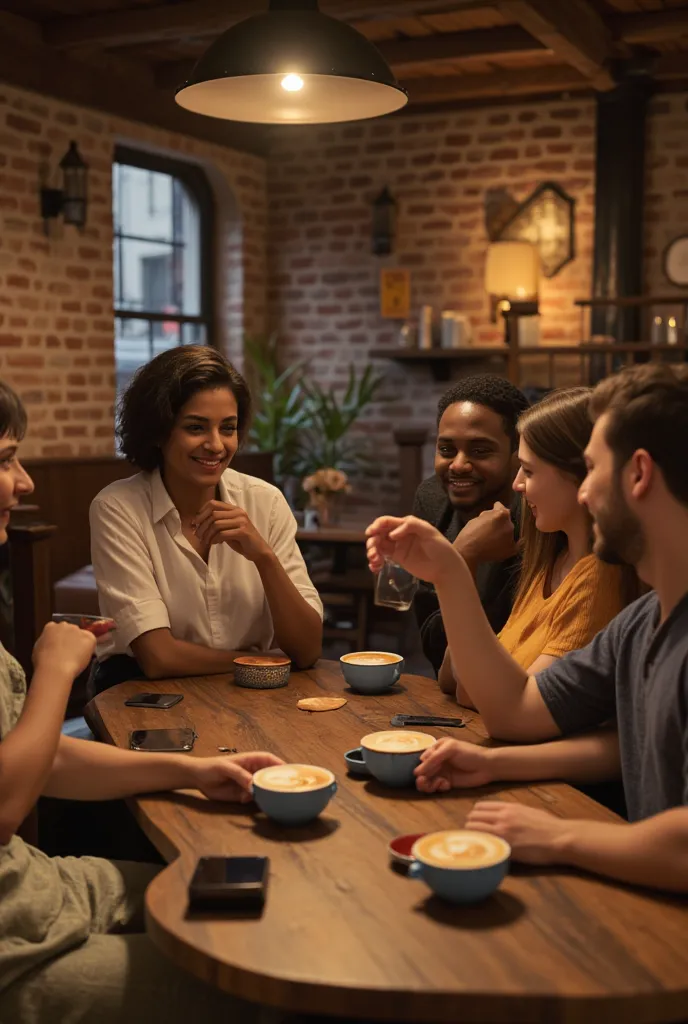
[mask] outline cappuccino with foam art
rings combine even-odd
[[[409,754],[423,751],[435,743],[435,738],[426,733],[403,730],[391,730],[378,732],[366,735],[361,741],[361,746],[365,749],[382,753],[397,754]]]
[[[491,834],[468,830],[452,830],[428,834],[417,841],[413,849],[414,856],[425,863],[439,868],[454,869],[472,869],[486,867],[499,863],[509,856],[509,848],[505,841]]]
[[[284,825],[303,825],[315,819],[326,807],[337,788],[334,774],[328,770],[314,765],[288,764],[270,766],[259,770],[253,776],[253,796],[260,809],[272,820]]]
[[[281,792],[305,792],[318,789],[334,782],[334,775],[328,770],[315,766],[296,764],[270,766],[260,770],[254,775],[254,784],[266,789]]]
[[[383,652],[357,652],[342,656],[341,661],[346,664],[351,665],[371,666],[382,665],[397,664],[403,660],[401,656],[395,654]]]

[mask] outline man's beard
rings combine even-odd
[[[609,564],[624,564],[636,566],[643,556],[645,549],[645,539],[640,521],[630,509],[623,495],[619,479],[615,476],[612,489],[606,507],[598,510],[595,520],[597,533],[594,551],[599,559]]]

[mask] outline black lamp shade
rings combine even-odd
[[[62,205],[61,210],[64,221],[78,227],[84,227],[86,220],[88,166],[79,153],[76,142],[71,141],[67,152],[59,164],[63,174]]]
[[[319,12],[315,0],[272,0],[269,11],[249,18],[232,27],[216,40],[198,62],[189,81],[176,92],[176,103],[193,112],[230,120],[269,124],[317,124],[366,119],[393,112],[406,104],[407,94],[376,47],[349,25]]]

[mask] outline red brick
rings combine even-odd
[[[532,134],[533,138],[541,139],[548,138],[560,138],[562,134],[562,130],[560,126],[548,125],[534,128]]]
[[[30,280],[27,276],[14,274],[7,274],[6,281],[7,286],[16,288],[25,289],[30,288],[31,284]]]
[[[42,130],[41,122],[36,120],[27,118],[17,114],[12,113],[8,113],[5,120],[7,127],[11,128],[22,133],[40,135]]]
[[[20,335],[8,333],[0,333],[0,347],[20,348],[22,344],[22,339]]]
[[[91,270],[87,267],[76,265],[66,267],[65,273],[68,278],[75,280],[81,280],[81,281],[90,279],[91,275]]]

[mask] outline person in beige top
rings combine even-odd
[[[18,832],[40,795],[76,800],[110,800],[145,792],[183,788],[196,788],[213,800],[250,801],[251,774],[262,766],[282,763],[269,753],[250,753],[229,757],[198,758],[172,754],[140,754],[61,735],[60,730],[73,680],[89,664],[95,649],[94,635],[65,623],[48,623],[33,650],[34,671],[28,695],[23,670],[0,644],[0,1020],[5,1024],[139,1024],[231,1021],[252,1024],[264,1020],[258,1007],[225,995],[186,974],[160,954],[144,932],[143,893],[159,867],[86,857],[51,858],[22,840]],[[26,415],[16,395],[0,381],[0,544],[6,543],[10,509],[34,487],[15,454],[26,429]]]
[[[281,491],[269,484],[228,468],[248,428],[251,401],[246,382],[217,350],[199,346],[183,346],[163,353],[139,370],[124,396],[118,423],[122,452],[142,472],[112,484],[99,493],[90,507],[92,558],[102,614],[114,619],[118,627],[99,654],[100,664],[94,684],[97,693],[126,678],[158,678],[229,671],[237,651],[265,651],[279,646],[298,668],[307,668],[321,655],[323,607],[295,541],[296,522]]]

